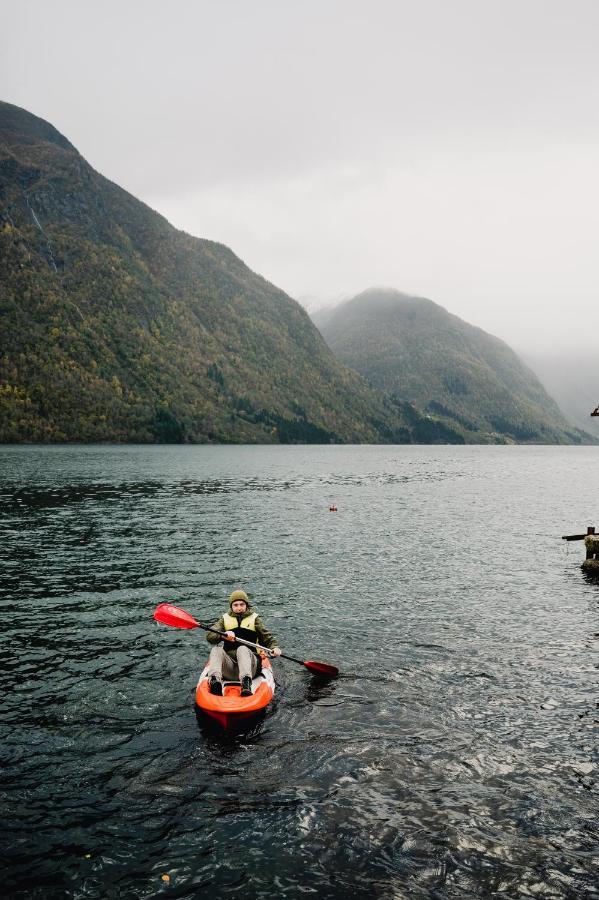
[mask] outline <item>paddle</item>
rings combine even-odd
[[[196,621],[189,613],[169,603],[162,603],[155,610],[153,616],[155,620],[169,626],[187,629],[192,629],[198,627],[206,631],[214,633],[224,637],[225,633]],[[339,673],[338,668],[328,664],[312,661],[304,661],[282,653],[281,658],[301,664],[314,673],[331,678],[336,677]],[[270,656],[273,655],[268,648],[236,637],[236,643],[243,644],[251,648],[261,650]]]

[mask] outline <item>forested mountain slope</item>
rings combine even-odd
[[[413,407],[383,399],[334,356],[301,306],[251,270],[225,246],[180,232],[150,208],[96,172],[52,125],[17,107],[0,102],[0,441],[86,441],[361,442],[463,440],[444,423],[422,417]]]
[[[504,342],[461,320],[430,300],[409,296],[393,290],[371,289],[325,313],[321,318],[316,314],[313,318],[338,358],[364,376],[372,386],[442,419],[448,426],[458,429],[467,441],[502,441],[554,443],[589,442],[594,439],[569,424],[533,373]]]
[[[599,418],[591,418],[590,413],[599,405],[599,358],[597,353],[565,351],[556,348],[550,352],[533,351],[520,353],[521,357],[535,373],[547,391],[557,402],[568,420],[574,425],[599,437]]]

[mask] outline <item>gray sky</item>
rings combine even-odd
[[[428,297],[468,321],[508,341],[516,350],[593,349],[599,278],[599,0],[212,0],[17,0],[0,0],[0,97],[45,118],[65,134],[95,168],[167,216],[175,226],[228,245],[252,268],[313,309],[377,284]]]

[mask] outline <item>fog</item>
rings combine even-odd
[[[558,347],[573,352],[594,349],[592,329],[599,285],[596,239],[599,228],[599,63],[599,5],[593,0],[422,0],[418,3],[395,0],[304,0],[300,3],[265,0],[102,2],[1,0],[0,96],[54,123],[95,168],[165,215],[176,227],[229,245],[251,267],[314,310],[377,284],[428,297],[520,349],[542,354]]]

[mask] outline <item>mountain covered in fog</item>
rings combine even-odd
[[[553,351],[523,351],[520,355],[535,373],[549,394],[554,397],[566,417],[573,424],[599,438],[599,418],[591,418],[590,413],[599,405],[599,354],[561,351],[557,348]]]
[[[254,273],[226,246],[183,233],[130,194],[97,173],[53,126],[16,106],[0,102],[0,441],[130,441],[315,442],[462,441],[461,435],[439,419],[425,417],[408,404],[384,398],[335,357],[300,304]]]
[[[591,441],[589,437],[569,423],[533,373],[504,342],[465,322],[432,301],[386,289],[371,289],[313,318],[327,342],[339,359],[365,377],[370,385],[401,401],[408,402],[459,431],[467,441],[495,442],[502,441],[553,443]]]

